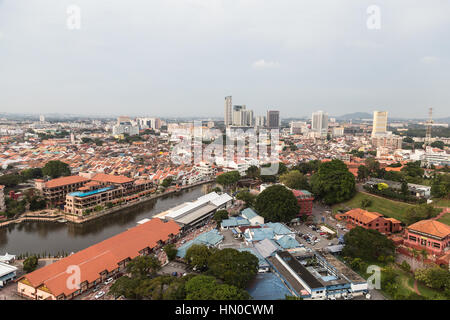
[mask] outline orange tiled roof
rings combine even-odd
[[[416,231],[432,235],[441,238],[443,238],[449,235],[450,235],[450,226],[447,225],[438,221],[432,220],[422,220],[411,225],[407,228],[410,230]]]
[[[53,179],[45,183],[46,188],[51,188],[63,186],[87,181],[90,179],[81,176],[75,175],[77,176],[70,176]]]
[[[134,180],[125,176],[121,175],[113,175],[107,174],[99,173],[92,177],[92,180],[102,182],[120,183],[124,183],[133,182]]]
[[[176,222],[172,221],[164,222],[159,219],[152,219],[150,221],[135,227],[87,248],[51,264],[25,275],[23,278],[27,280],[35,288],[45,285],[55,297],[65,293],[66,296],[76,291],[76,289],[69,289],[66,284],[67,279],[72,273],[66,273],[68,266],[78,266],[80,269],[81,283],[85,281],[92,282],[100,277],[100,272],[106,270],[110,272],[118,267],[118,263],[128,258],[132,259],[140,255],[139,251],[147,247],[154,248],[160,240],[164,241],[168,240],[170,234],[175,235],[179,233],[180,228]]]
[[[348,215],[364,223],[369,223],[377,218],[383,216],[379,213],[375,212],[370,212],[359,208],[355,208],[345,213],[345,215]]]

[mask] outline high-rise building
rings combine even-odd
[[[114,127],[113,125],[112,131],[113,135],[127,134],[131,136],[132,135],[138,135],[139,133],[139,127],[132,124],[131,120],[129,117],[125,116],[121,116],[117,118],[117,123]]]
[[[279,128],[280,124],[280,115],[279,111],[272,110],[268,110],[270,111],[267,111],[267,128],[273,129],[274,128]]]
[[[385,111],[374,111],[373,118],[373,125],[372,136],[379,135],[383,135],[387,133],[387,121],[388,113]]]
[[[235,126],[242,126],[243,120],[243,116],[242,111],[246,110],[246,106],[244,105],[235,105],[233,106],[232,117],[232,125]]]
[[[40,115],[40,121],[41,123],[45,122],[45,116],[44,115]]]
[[[225,126],[227,127],[232,125],[232,96],[229,96],[225,97],[225,114],[224,118]]]
[[[266,119],[266,117],[264,116],[258,116],[257,115],[256,120],[255,126],[259,128],[261,128],[265,127]]]
[[[306,122],[302,121],[294,121],[290,123],[290,134],[298,134],[302,133],[302,128],[306,127]]]
[[[312,113],[312,123],[311,128],[313,132],[318,132],[322,136],[326,136],[328,131],[328,114],[322,111],[320,111]]]

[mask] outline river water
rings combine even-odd
[[[49,253],[53,255],[64,252],[67,253],[76,252],[124,231],[129,228],[137,225],[137,221],[147,218],[176,206],[184,202],[194,200],[210,191],[212,184],[205,184],[174,194],[164,196],[115,213],[110,214],[92,221],[81,224],[65,224],[54,222],[24,222],[20,224],[14,224],[0,229],[0,254],[10,253],[11,254],[38,254]]]

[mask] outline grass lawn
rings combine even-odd
[[[367,198],[372,201],[372,205],[366,208],[366,211],[377,212],[387,217],[391,217],[399,220],[403,222],[406,209],[413,205],[401,202],[400,202],[378,197],[371,195],[358,192],[353,198],[345,202],[337,204],[333,206],[333,213],[336,213],[338,209],[342,209],[346,207],[353,208],[361,208],[361,199]]]
[[[450,207],[450,199],[437,199],[432,201],[434,202],[432,203],[434,206],[443,207]]]
[[[450,213],[446,212],[448,213],[444,214],[440,219],[437,220],[439,221],[450,226]]]

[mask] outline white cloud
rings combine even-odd
[[[438,62],[439,62],[439,58],[434,56],[424,56],[426,57],[422,57],[420,61],[425,64],[434,64]]]
[[[252,67],[256,69],[260,69],[275,68],[279,67],[279,62],[275,61],[265,61],[263,58],[252,63]]]

